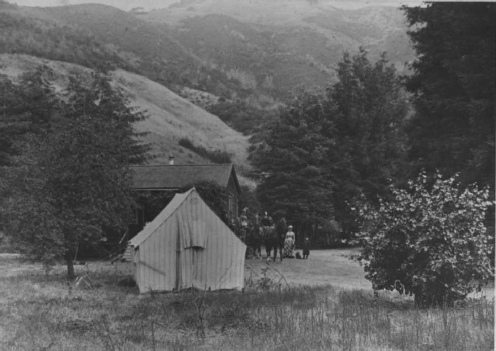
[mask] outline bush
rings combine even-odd
[[[360,237],[363,248],[359,260],[364,264],[367,279],[371,281],[375,290],[384,289],[415,295],[415,303],[420,306],[428,306],[443,304],[453,305],[454,301],[464,299],[469,293],[480,288],[493,274],[489,255],[491,250],[488,233],[484,225],[485,212],[491,205],[488,188],[480,190],[474,185],[461,190],[453,177],[444,181],[439,173],[435,175],[433,183],[429,182],[425,173],[421,173],[415,182],[410,181],[406,190],[392,188],[392,200],[388,202],[380,201],[378,208],[364,203],[358,210],[362,223]]]
[[[201,146],[195,146],[190,140],[185,138],[181,138],[178,142],[179,145],[190,150],[194,152],[198,155],[218,164],[228,163],[232,163],[231,159],[232,155],[226,151],[220,151],[218,150],[214,151],[210,151]]]

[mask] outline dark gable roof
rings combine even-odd
[[[239,193],[240,190],[233,164],[210,164],[208,165],[155,165],[133,166],[130,167],[133,172],[133,188],[139,190],[152,190],[175,189],[179,189],[185,186],[205,181],[213,182],[223,187],[227,187],[231,174],[233,174],[234,181]]]

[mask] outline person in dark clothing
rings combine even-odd
[[[308,237],[305,237],[303,245],[303,258],[307,260],[310,252],[311,247],[310,242]]]
[[[272,218],[269,216],[268,215],[266,211],[263,218],[262,216],[261,222],[260,220],[261,224],[261,225],[265,227],[272,226],[273,224]]]

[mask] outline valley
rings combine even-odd
[[[390,61],[401,71],[405,70],[404,63],[414,58],[406,34],[406,23],[400,10],[393,7],[372,7],[334,6],[332,2],[258,1],[243,0],[235,3],[224,0],[196,0],[164,3],[160,8],[152,6],[153,0],[138,7],[133,1],[121,2],[118,9],[111,0],[100,4],[84,4],[79,1],[64,2],[54,7],[26,7],[0,2],[0,17],[3,29],[0,39],[3,73],[21,72],[46,64],[61,78],[72,70],[80,71],[97,70],[112,72],[114,84],[128,94],[134,107],[148,111],[149,119],[136,125],[137,130],[148,133],[146,141],[151,143],[155,163],[165,162],[172,153],[178,163],[198,163],[211,162],[200,155],[179,145],[179,140],[186,138],[196,145],[212,152],[223,152],[231,155],[243,179],[252,170],[248,160],[249,137],[264,130],[264,126],[277,119],[278,111],[303,90],[322,91],[337,80],[336,70],[344,52],[356,53],[360,46],[368,50],[373,61],[386,50]],[[253,181],[241,180],[253,186]]]

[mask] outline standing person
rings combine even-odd
[[[284,245],[284,253],[285,257],[292,258],[296,257],[295,256],[294,252],[295,248],[295,234],[293,231],[293,227],[291,224],[288,228],[288,232],[286,234]]]
[[[246,244],[247,242],[248,221],[247,211],[247,207],[242,210],[242,213],[239,218],[240,236],[244,243]]]
[[[265,247],[267,258],[268,259],[270,258],[271,248],[271,238],[272,233],[275,229],[273,226],[273,222],[271,217],[269,216],[267,212],[266,211],[263,217],[262,217],[260,221],[261,225],[260,236],[261,234],[261,240]]]
[[[247,210],[249,210],[245,207],[242,211],[241,215],[240,216],[240,222],[241,228],[247,228],[248,226],[248,219]]]
[[[262,217],[260,221],[262,226],[267,227],[271,226],[272,224],[272,220],[270,216],[269,217],[267,212],[265,212],[263,217]]]
[[[310,242],[308,237],[309,236],[305,237],[303,245],[303,258],[307,260],[310,252],[311,247]]]
[[[253,224],[253,225],[250,232],[252,241],[252,246],[255,252],[255,257],[260,258],[262,258],[261,248],[262,244],[262,240],[260,232],[261,229],[260,218],[258,214],[259,213],[255,213]]]
[[[287,228],[286,220],[284,216],[284,212],[278,210],[277,217],[275,213],[275,217],[278,219],[275,225],[275,230],[272,236],[270,245],[274,250],[274,262],[277,256],[277,250],[279,250],[280,259],[282,263],[283,256],[285,236],[288,226]]]

